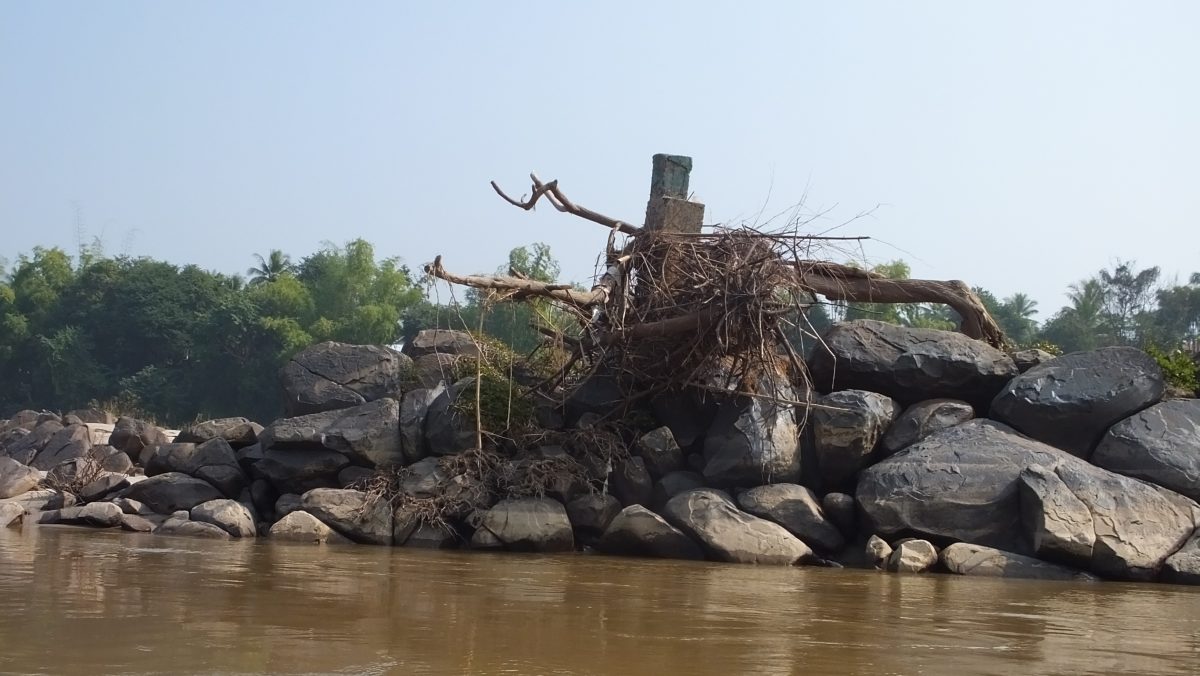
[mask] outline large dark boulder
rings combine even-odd
[[[631,457],[617,463],[608,478],[609,489],[614,497],[618,499],[623,506],[638,504],[649,507],[652,503],[654,482],[641,457]]]
[[[704,554],[698,545],[660,516],[640,505],[630,505],[617,514],[603,534],[598,545],[601,551],[612,554],[677,559],[704,560]]]
[[[264,427],[243,417],[230,417],[204,421],[190,426],[181,431],[175,438],[174,442],[187,442],[201,444],[215,438],[220,438],[236,449],[251,445],[257,442],[257,437]]]
[[[21,426],[9,431],[3,440],[4,447],[0,450],[0,454],[10,458],[22,464],[27,465],[31,463],[39,452],[43,450],[47,445],[64,427],[59,421],[49,420],[36,425],[31,431]]]
[[[662,514],[669,523],[699,543],[711,559],[726,562],[789,565],[797,563],[811,555],[811,551],[807,545],[777,524],[740,511],[723,494],[705,489],[698,489],[679,494],[667,502]]]
[[[719,397],[715,416],[703,443],[703,476],[711,485],[727,487],[799,480],[801,467],[800,434],[793,404],[785,402],[797,400],[796,392],[787,383],[776,382],[772,388],[768,382],[760,382],[761,391],[757,397],[725,395]]]
[[[462,396],[470,398],[469,406],[474,407],[474,377],[463,379],[444,389],[430,402],[425,416],[424,433],[426,448],[430,454],[437,456],[454,455],[471,448],[475,448],[475,433],[474,420],[467,417],[463,412],[465,401],[459,401]]]
[[[318,488],[304,493],[301,500],[301,508],[353,541],[366,544],[391,545],[393,541],[393,510],[388,501],[383,499],[374,499],[362,491],[347,489]]]
[[[147,476],[153,476],[169,472],[179,472],[203,479],[220,489],[225,496],[233,498],[239,495],[246,482],[246,477],[241,468],[236,453],[226,440],[218,436],[198,445],[193,443],[171,443],[158,446],[146,463],[145,471]]]
[[[124,491],[123,497],[141,502],[158,514],[171,514],[179,510],[189,510],[199,504],[224,497],[217,489],[207,482],[182,473],[170,472],[151,477],[132,485]]]
[[[678,494],[689,490],[707,487],[704,477],[696,472],[683,470],[669,473],[655,483],[652,495],[652,508],[658,510],[671,498]]]
[[[561,503],[549,498],[520,498],[500,501],[482,516],[480,527],[495,536],[503,545],[505,549],[520,551],[549,552],[571,551],[574,547],[573,533],[567,512]]]
[[[425,421],[430,407],[445,390],[443,384],[432,388],[417,388],[406,391],[400,403],[399,416],[399,427],[401,450],[405,464],[410,464],[423,458],[429,453],[425,437]]]
[[[171,441],[164,430],[149,422],[123,416],[117,420],[107,444],[127,454],[133,462],[138,463],[144,462],[143,456],[148,457],[150,453],[146,450]]]
[[[975,420],[937,432],[861,473],[855,497],[876,532],[886,535],[920,534],[942,541],[964,541],[1019,553],[1037,553],[1041,557],[1061,558],[1111,578],[1144,579],[1152,574],[1197,525],[1200,507],[1186,498],[1157,487],[1103,470],[1060,450],[1020,435],[1000,422]]]
[[[966,402],[950,399],[931,399],[914,404],[903,411],[892,423],[880,444],[880,452],[884,455],[889,455],[923,439],[933,432],[965,422],[974,418],[975,414],[973,407]]]
[[[655,479],[659,479],[671,472],[684,469],[685,465],[684,455],[670,428],[663,426],[643,434],[637,441],[637,450],[651,476]]]
[[[290,360],[279,373],[285,396],[285,412],[291,417],[354,406],[384,398],[400,399],[402,382],[412,369],[412,362],[409,357],[386,347],[324,342],[305,349]]]
[[[1160,401],[1165,391],[1163,375],[1157,363],[1141,350],[1129,347],[1109,347],[1065,355],[1035,367],[1010,381],[992,402],[990,417],[1005,423],[1031,437],[1086,459],[1111,425]]]
[[[965,400],[983,411],[1009,379],[1017,374],[1017,367],[1007,354],[982,342],[956,332],[905,327],[872,320],[855,320],[834,325],[823,338],[828,350],[818,345],[810,364],[814,385],[821,391],[860,389],[885,394],[906,405],[932,398],[951,398]]]
[[[621,503],[613,496],[605,493],[589,493],[575,498],[566,504],[566,509],[571,523],[577,534],[586,539],[599,538],[622,509]]]
[[[1200,400],[1194,399],[1164,401],[1117,423],[1106,433],[1090,459],[1092,463],[1111,471],[1149,481],[1200,502]]]
[[[338,472],[349,464],[349,459],[341,453],[323,449],[266,450],[262,460],[255,464],[253,470],[255,474],[267,480],[281,494],[291,493],[302,494],[315,488],[332,488],[338,486]]]
[[[737,505],[746,512],[781,525],[811,547],[829,553],[836,552],[844,547],[845,541],[839,529],[827,520],[817,496],[807,487],[794,484],[772,484],[753,488],[738,494]]]
[[[71,424],[61,429],[50,438],[43,449],[39,451],[29,465],[40,470],[48,470],[65,461],[85,457],[92,446],[91,436],[87,426],[80,424]]]
[[[842,487],[853,480],[858,471],[872,463],[876,447],[901,409],[896,401],[884,395],[861,390],[844,390],[823,396],[818,401],[819,406],[810,411],[813,444],[821,477],[825,486],[833,488]]]
[[[401,446],[399,421],[400,407],[396,399],[383,398],[349,408],[275,420],[259,436],[263,448],[268,450],[299,449],[315,450],[323,448],[339,452],[355,459],[358,463],[373,467],[379,467],[404,464],[405,458]]]

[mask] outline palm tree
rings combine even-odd
[[[254,255],[260,265],[248,269],[249,281],[249,286],[256,286],[274,281],[283,275],[290,274],[294,271],[294,267],[289,256],[278,249],[272,249],[266,259],[258,253]]]
[[[1005,299],[1002,305],[1000,319],[1004,329],[1015,339],[1018,344],[1024,344],[1030,341],[1036,332],[1037,324],[1031,317],[1039,312],[1036,308],[1037,302],[1024,293],[1018,292]]]

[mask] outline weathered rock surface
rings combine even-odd
[[[314,488],[337,486],[337,476],[339,471],[349,464],[349,459],[343,454],[328,450],[291,449],[293,450],[269,450],[264,453],[264,458],[254,465],[254,472],[269,481],[279,493],[291,493],[302,494]]]
[[[870,562],[877,568],[882,569],[886,567],[894,550],[885,540],[876,535],[872,535],[868,540],[865,547],[866,559]]]
[[[205,522],[193,521],[189,519],[172,516],[166,520],[153,531],[155,535],[198,537],[212,539],[231,539],[230,534],[218,526]]]
[[[430,389],[438,389],[454,382],[458,379],[456,374],[460,372],[459,363],[469,358],[464,356],[444,353],[433,353],[420,356],[415,358],[413,368],[416,379],[421,388]]]
[[[49,420],[36,425],[31,431],[23,427],[10,430],[6,436],[1,454],[28,466],[35,457],[63,427],[58,421]]]
[[[257,533],[252,515],[248,509],[237,501],[229,499],[218,499],[199,504],[190,510],[190,518],[194,521],[209,523],[219,527],[235,538],[254,538]]]
[[[170,472],[152,477],[134,484],[125,490],[123,497],[141,502],[158,514],[170,514],[179,510],[188,510],[201,503],[222,498],[222,494],[209,483],[182,473]]]
[[[655,483],[652,496],[652,507],[659,510],[668,500],[678,494],[689,490],[707,487],[704,477],[696,472],[683,470],[669,473]]]
[[[569,519],[573,527],[579,534],[591,537],[598,537],[602,535],[614,519],[622,510],[622,506],[619,500],[610,494],[591,493],[575,498],[566,504],[566,508]]]
[[[743,511],[779,524],[812,548],[825,552],[836,552],[846,544],[841,532],[827,520],[816,495],[806,487],[794,484],[771,484],[753,488],[738,494],[737,504]]]
[[[1179,584],[1200,585],[1200,530],[1198,530],[1179,550],[1166,559],[1162,574],[1162,581]]]
[[[123,514],[120,508],[109,502],[98,502],[80,506],[63,508],[58,510],[44,511],[37,515],[37,522],[41,524],[72,524],[99,527],[114,527],[120,525]]]
[[[630,505],[619,513],[604,532],[598,546],[601,551],[614,554],[663,558],[701,560],[705,557],[697,544],[660,516],[640,505]]]
[[[41,479],[41,473],[37,470],[27,466],[9,457],[0,457],[0,499],[6,499],[15,497],[33,490],[37,487]]]
[[[993,401],[990,416],[1033,438],[1087,459],[1108,428],[1116,423],[1160,401],[1165,391],[1163,375],[1157,363],[1141,350],[1129,347],[1109,347],[1065,355],[1033,368],[1010,381]]]
[[[480,354],[479,348],[474,338],[466,332],[446,329],[426,329],[420,331],[405,347],[405,352],[415,358],[430,354],[439,353],[475,357]]]
[[[125,453],[135,462],[145,463],[142,456],[147,449],[151,449],[161,444],[169,443],[170,439],[162,429],[148,422],[127,417],[121,417],[117,421],[110,436],[108,444]]]
[[[1155,405],[1119,422],[1110,428],[1091,457],[1091,463],[1117,473],[1149,481],[1195,500],[1200,500],[1200,399],[1183,399],[1166,401]]]
[[[157,446],[145,466],[147,477],[170,472],[184,473],[210,482],[229,497],[236,497],[246,483],[246,478],[241,469],[236,453],[228,442],[222,437],[214,437],[200,444],[188,443],[172,443]]]
[[[975,420],[939,432],[861,473],[856,499],[879,533],[898,535],[909,532],[984,545],[1019,553],[1027,552],[1032,541],[1039,556],[1060,555],[1103,576],[1142,580],[1151,575],[1196,527],[1200,507],[1181,495],[1092,466],[1065,452],[1024,437],[998,422]],[[1094,542],[1088,548],[1086,520],[1093,524]]]
[[[848,539],[856,531],[856,504],[853,496],[843,493],[832,492],[827,494],[822,498],[821,505],[827,519]]]
[[[62,428],[49,439],[43,449],[38,452],[30,464],[30,466],[40,470],[48,470],[65,461],[85,457],[92,446],[90,433],[87,427],[81,424],[73,424]]]
[[[782,565],[792,565],[812,555],[810,548],[781,526],[738,510],[727,498],[716,492],[704,489],[699,489],[682,493],[669,500],[663,510],[663,515],[670,524],[701,544],[708,557],[718,561]]]
[[[855,320],[834,325],[823,337],[830,350],[816,349],[810,365],[814,384],[821,391],[859,389],[885,394],[906,405],[932,398],[952,398],[966,401],[984,411],[991,400],[1018,371],[1011,357],[981,341],[974,340],[956,332],[904,327],[873,320]]]
[[[85,424],[89,424],[111,425],[115,424],[117,418],[111,413],[102,409],[95,408],[73,409],[67,414],[76,418]]]
[[[400,403],[399,416],[399,427],[401,450],[405,464],[410,464],[424,458],[428,453],[424,430],[426,416],[431,405],[444,392],[444,387],[439,386],[432,388],[418,388],[407,391]]]
[[[305,349],[290,360],[281,371],[280,376],[285,395],[285,410],[289,417],[352,407],[383,398],[399,399],[402,395],[400,383],[413,366],[410,358],[386,347],[342,344],[335,342],[324,342]]]
[[[609,477],[609,489],[624,507],[635,504],[646,506],[652,505],[653,489],[653,481],[650,474],[645,465],[643,458],[637,457],[631,457],[626,460],[617,464]]]
[[[707,482],[714,486],[755,485],[772,482],[795,481],[799,479],[801,460],[798,426],[793,405],[756,397],[722,397],[717,406],[717,411],[703,443],[704,468],[703,474]],[[782,401],[795,400],[797,396],[790,386],[779,384],[772,391],[761,393]]]
[[[573,533],[567,512],[561,503],[548,498],[523,498],[502,500],[486,512],[482,519],[481,527],[496,536],[504,545],[506,549],[520,551],[551,552],[570,551],[574,548]]]
[[[155,531],[155,524],[147,518],[143,516],[134,514],[122,513],[120,525],[123,530],[131,532],[148,533]]]
[[[890,572],[907,573],[919,573],[930,569],[938,560],[938,552],[935,546],[926,540],[916,539],[908,539],[898,543],[888,559],[887,568]]]
[[[474,377],[460,380],[442,391],[430,404],[426,413],[424,432],[428,452],[434,456],[454,455],[475,446],[475,433],[473,421],[468,421],[459,411],[458,400],[460,396],[474,396]]]
[[[190,443],[201,444],[216,438],[221,438],[234,448],[240,448],[256,443],[258,434],[263,430],[263,426],[242,417],[230,417],[205,421],[184,429],[172,440],[177,443]]]
[[[1017,351],[1012,353],[1012,357],[1020,373],[1024,373],[1032,368],[1054,359],[1055,355],[1037,348]]]
[[[309,513],[302,511],[293,511],[287,513],[270,527],[268,537],[274,540],[296,542],[336,544],[351,544],[352,542]]]
[[[128,487],[130,483],[127,475],[112,473],[104,473],[81,488],[79,492],[79,498],[86,502],[94,502],[102,499],[106,496]]]
[[[975,417],[974,409],[969,403],[951,399],[931,399],[914,404],[903,411],[892,423],[881,442],[881,448],[885,457],[923,439],[933,432],[965,422]]]
[[[851,482],[858,471],[872,463],[876,446],[900,411],[900,405],[890,397],[862,390],[844,390],[823,396],[818,401],[821,407],[811,411],[814,446],[821,476],[826,486],[839,487]]]
[[[392,521],[392,509],[386,500],[370,500],[365,492],[348,489],[317,488],[303,494],[300,507],[355,542],[379,545],[391,545],[393,540]]]
[[[5,501],[0,503],[0,528],[13,527],[21,525],[25,512],[24,508],[18,503]]]
[[[275,420],[259,436],[264,449],[271,450],[297,449],[312,450],[323,448],[340,452],[368,466],[383,466],[404,464],[404,457],[401,450],[399,427],[399,404],[395,399],[384,398],[346,409],[320,412],[301,416]]]
[[[58,509],[74,506],[77,501],[73,494],[51,489],[41,489],[30,491],[5,500],[6,503],[18,504],[29,514],[37,511]]]
[[[639,438],[637,445],[637,450],[652,478],[659,479],[671,472],[684,469],[684,455],[669,427],[663,426],[646,433]]]
[[[1085,573],[1070,568],[1039,560],[1035,558],[969,543],[954,543],[945,548],[941,554],[941,562],[950,572],[961,575],[1052,580],[1066,580],[1095,579]]]

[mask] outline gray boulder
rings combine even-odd
[[[386,500],[374,500],[362,491],[346,489],[317,488],[302,494],[301,508],[352,540],[364,544],[391,545],[393,541],[392,509]]]
[[[1200,585],[1200,530],[1198,530],[1182,547],[1166,559],[1161,577],[1162,581],[1179,584]]]
[[[402,395],[401,382],[412,370],[411,358],[385,347],[354,345],[332,342],[324,342],[305,349],[290,360],[281,370],[280,377],[285,395],[285,412],[291,417],[356,406],[383,398],[399,399]]]
[[[54,420],[49,420],[36,425],[31,431],[24,428],[18,428],[8,431],[1,454],[28,466],[39,453],[44,449],[51,439],[63,429],[62,424]]]
[[[640,505],[630,505],[619,513],[604,532],[598,546],[601,551],[612,554],[677,559],[704,560],[703,552],[698,545],[660,516]]]
[[[134,484],[124,491],[123,497],[141,502],[158,514],[170,514],[179,510],[189,510],[196,505],[224,497],[217,489],[207,482],[182,473],[170,472],[151,477]]]
[[[650,474],[645,465],[643,458],[637,457],[629,457],[625,461],[617,463],[608,479],[610,492],[625,506],[636,504],[647,506],[652,505],[653,489],[653,481]]]
[[[421,388],[430,389],[444,388],[447,384],[455,382],[460,371],[460,362],[469,359],[464,356],[442,353],[435,353],[420,356],[414,359],[413,369],[416,381]]]
[[[30,466],[40,470],[48,470],[65,461],[85,457],[92,447],[91,436],[87,426],[80,424],[72,424],[61,429],[50,438],[43,449],[36,454]]]
[[[217,436],[199,444],[191,443],[173,443],[157,446],[146,462],[145,471],[147,476],[153,476],[169,472],[174,472],[186,474],[209,481],[229,497],[236,497],[246,484],[246,479],[234,450],[224,438]]]
[[[1152,574],[1195,528],[1200,507],[1186,498],[1157,487],[1097,468],[1060,450],[1022,436],[1001,423],[977,419],[942,430],[860,474],[857,502],[879,533],[895,535],[913,532],[947,540],[969,542],[1020,553],[1032,552],[1068,556],[1071,562],[1108,577],[1143,579]],[[1094,532],[1094,540],[1089,547],[1087,533]],[[1041,487],[1034,479],[1045,479]]]
[[[143,516],[133,514],[123,513],[121,519],[120,527],[126,531],[140,533],[150,533],[154,531],[156,527],[154,522]]]
[[[1039,560],[1035,558],[969,543],[954,543],[945,548],[941,554],[941,562],[950,572],[961,575],[1052,580],[1076,580],[1095,579],[1085,573],[1073,569]]]
[[[44,511],[37,515],[37,523],[42,524],[67,524],[84,525],[98,527],[115,527],[120,525],[123,514],[120,508],[109,502],[97,502],[81,506],[69,507],[57,510]]]
[[[888,571],[902,573],[918,573],[928,571],[938,560],[938,551],[931,542],[919,539],[907,539],[897,543],[888,560],[887,567]]]
[[[818,401],[819,405],[810,412],[813,434],[813,442],[822,480],[827,487],[839,487],[853,481],[858,471],[872,463],[877,445],[901,410],[899,404],[891,398],[877,393],[860,390],[844,390],[823,396]]]
[[[273,540],[322,544],[349,544],[353,542],[322,522],[314,516],[304,511],[294,511],[286,514],[272,525],[268,533],[268,537]]]
[[[19,503],[4,501],[0,501],[0,528],[14,527],[22,524],[25,513],[24,509]]]
[[[877,569],[884,569],[887,565],[894,550],[885,540],[876,535],[872,535],[867,541],[865,547],[866,560],[874,565]]]
[[[343,453],[368,466],[384,466],[404,464],[404,457],[401,450],[399,427],[399,403],[394,399],[384,398],[346,409],[322,412],[276,420],[263,430],[260,436],[262,446],[266,451],[292,449],[313,450],[323,448]]]
[[[94,408],[76,409],[71,411],[67,414],[86,424],[91,424],[110,425],[115,424],[117,417],[104,409]]]
[[[254,465],[254,472],[268,481],[280,493],[291,493],[302,494],[312,489],[322,487],[336,487],[338,472],[349,464],[349,459],[343,454],[328,450],[291,449],[293,450],[269,450],[264,453],[264,458]]]
[[[588,538],[596,538],[602,535],[616,516],[622,509],[621,503],[613,495],[597,493],[591,493],[577,497],[566,504],[566,509],[570,522],[577,533]]]
[[[561,503],[548,498],[520,498],[500,501],[485,513],[480,527],[490,532],[509,550],[543,552],[570,551],[574,549],[573,533],[567,512]]]
[[[218,526],[205,522],[193,521],[185,517],[172,516],[166,520],[153,531],[155,535],[195,537],[226,540],[231,539],[230,534]]]
[[[459,411],[459,397],[470,397],[472,408],[474,404],[474,377],[462,379],[441,391],[428,407],[425,419],[424,435],[429,453],[436,456],[455,455],[467,449],[475,447],[475,435],[474,420],[469,420]]]
[[[655,479],[659,479],[671,472],[684,469],[685,464],[684,455],[669,427],[663,426],[646,433],[640,437],[637,443],[637,450],[651,476]]]
[[[425,421],[429,408],[445,390],[441,385],[433,388],[418,388],[407,391],[401,401],[399,412],[399,426],[401,449],[405,464],[410,464],[423,458],[428,454],[424,431]]]
[[[849,537],[856,532],[856,508],[854,496],[843,493],[830,492],[823,497],[821,503],[822,509],[828,519],[844,536]]]
[[[784,382],[762,382],[760,394],[770,398],[735,396],[720,396],[715,416],[703,443],[703,474],[707,482],[714,486],[757,485],[765,483],[799,480],[801,461],[799,432],[794,405],[782,402],[797,400],[796,392]]]
[[[781,565],[792,565],[812,555],[810,548],[779,525],[738,510],[726,497],[714,491],[701,489],[684,492],[674,497],[663,508],[663,515],[670,524],[701,544],[708,557],[718,561]]]
[[[1092,463],[1114,472],[1152,482],[1195,500],[1200,500],[1200,399],[1180,399],[1159,403],[1117,423],[1106,433],[1090,459]]]
[[[992,402],[990,417],[1005,423],[1033,438],[1087,459],[1106,431],[1114,424],[1160,401],[1165,391],[1163,375],[1157,363],[1141,350],[1129,347],[1109,347],[1091,351],[1068,354],[1033,368],[1010,381]]]
[[[74,494],[51,489],[39,489],[20,494],[15,497],[3,500],[3,502],[20,505],[26,513],[33,513],[38,511],[60,509],[73,506],[78,502]]]
[[[886,457],[923,439],[933,432],[965,422],[974,418],[975,414],[973,407],[966,402],[950,399],[931,399],[914,404],[903,411],[892,423],[881,442],[881,449]]]
[[[477,342],[470,334],[462,331],[443,329],[426,329],[420,331],[405,347],[405,352],[415,358],[430,354],[438,353],[476,357],[480,352]]]
[[[1040,349],[1033,348],[1014,352],[1011,355],[1020,373],[1023,373],[1031,369],[1055,358],[1055,355]]]
[[[652,498],[652,507],[659,510],[668,500],[678,494],[689,490],[707,487],[704,477],[695,471],[680,471],[670,472],[654,483]]]
[[[887,395],[906,405],[932,398],[950,398],[964,400],[982,410],[1018,371],[1011,357],[1000,350],[956,332],[904,327],[874,320],[855,320],[834,325],[823,338],[829,349],[819,346],[815,351],[810,364],[814,384],[821,391],[860,389]]]
[[[846,543],[840,531],[827,520],[816,495],[806,487],[794,484],[771,484],[756,487],[741,493],[737,496],[737,504],[743,511],[781,525],[812,548],[829,553],[839,551]]]
[[[219,499],[199,504],[190,510],[190,518],[194,521],[209,523],[219,527],[235,538],[254,538],[257,533],[250,511],[237,501],[229,499]]]
[[[456,531],[452,528],[426,523],[419,523],[403,542],[396,542],[397,546],[428,549],[453,549],[459,546],[460,538]]]
[[[88,483],[80,489],[78,497],[85,502],[94,502],[102,499],[112,493],[122,490],[130,485],[129,479],[125,474],[107,473],[101,474],[95,479]]]
[[[235,449],[251,445],[257,442],[257,437],[264,427],[243,417],[230,417],[204,421],[191,426],[183,430],[175,437],[174,442],[178,443],[185,442],[199,444],[218,438],[222,439]]]
[[[142,462],[143,453],[161,444],[165,444],[171,442],[164,430],[148,422],[123,416],[118,419],[108,441],[109,445],[127,454],[134,463]]]
[[[13,498],[33,490],[39,485],[42,475],[39,471],[8,457],[0,457],[0,499]]]

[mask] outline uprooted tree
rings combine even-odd
[[[446,270],[440,256],[424,270],[433,277],[489,292],[494,300],[517,301],[544,297],[577,318],[581,329],[577,336],[550,336],[566,343],[572,355],[564,367],[535,390],[545,395],[570,384],[568,374],[604,375],[620,386],[626,403],[667,390],[693,388],[803,403],[759,384],[765,378],[803,386],[798,392],[807,395],[807,372],[783,326],[790,321],[819,341],[805,317],[805,311],[820,295],[832,301],[879,303],[941,303],[949,306],[961,317],[960,332],[1000,348],[1006,337],[978,298],[964,282],[889,278],[851,266],[813,258],[834,240],[866,239],[803,234],[797,221],[771,233],[747,227],[702,226],[704,205],[687,199],[691,158],[656,154],[645,225],[639,227],[573,203],[555,181],[542,181],[533,173],[529,197],[514,200],[493,181],[492,188],[511,205],[529,211],[543,200],[558,210],[609,228],[602,272],[590,291],[527,279],[514,271],[509,275],[462,275]]]

